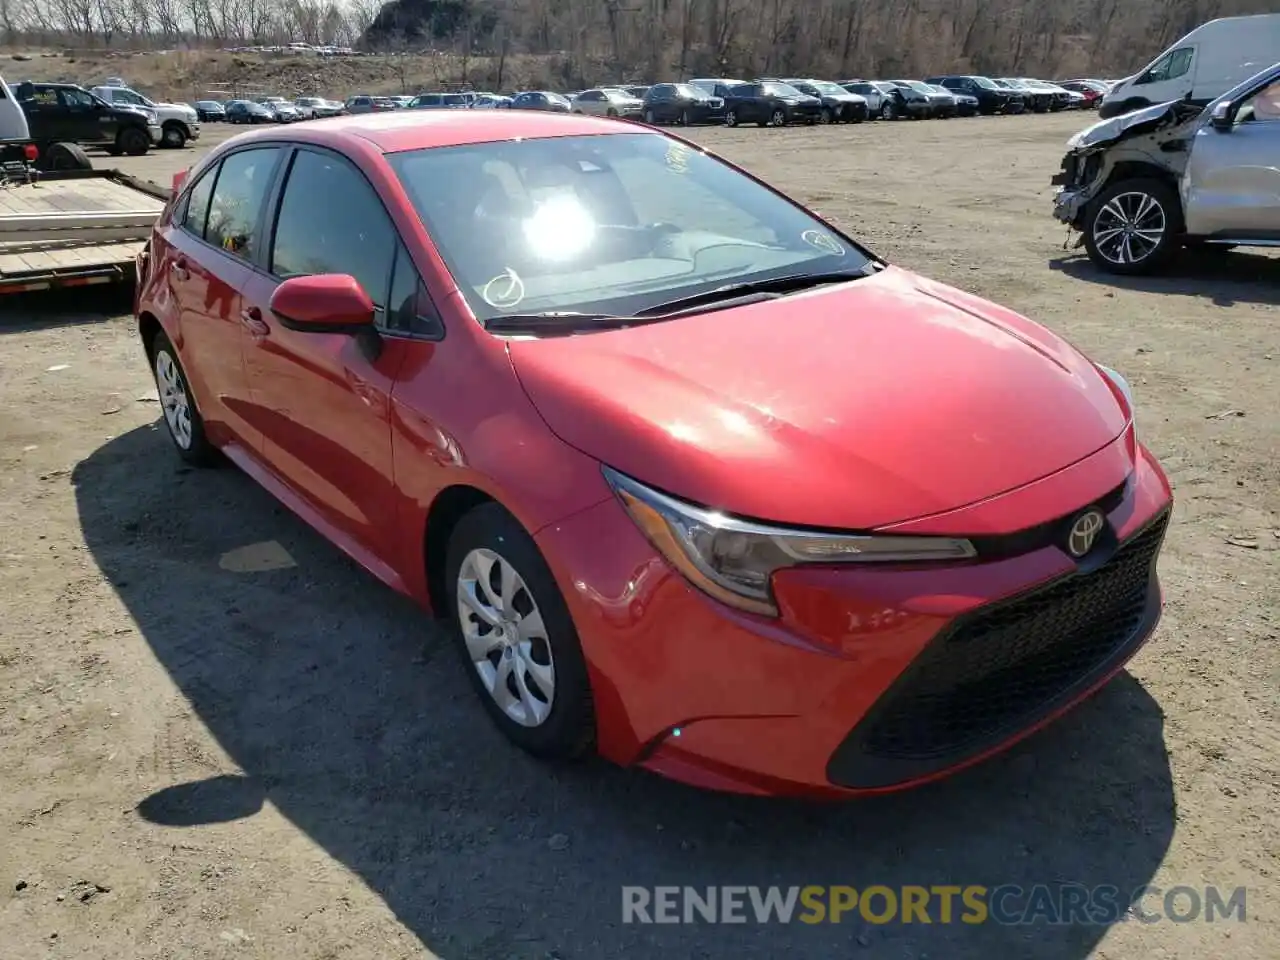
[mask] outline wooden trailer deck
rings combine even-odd
[[[0,185],[0,293],[26,292],[60,286],[115,282],[132,275],[136,257],[142,249],[169,193],[161,187],[111,171],[88,171],[78,175],[46,176],[35,182]]]

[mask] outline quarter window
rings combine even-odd
[[[279,155],[279,148],[257,148],[233,153],[224,159],[212,195],[205,234],[206,240],[226,251],[247,260],[255,259],[259,244],[258,225],[263,205]]]
[[[427,295],[424,285],[410,256],[402,243],[398,242],[386,312],[385,328],[390,332],[438,337],[442,329]]]
[[[185,213],[182,222],[184,229],[203,240],[208,219],[209,206],[217,171],[216,167],[201,176],[188,193]]]
[[[361,284],[380,312],[385,305],[391,264],[398,236],[377,194],[360,172],[338,156],[299,149],[290,170],[279,209],[271,261],[271,271],[281,278],[319,274],[350,274]]]

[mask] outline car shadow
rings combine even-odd
[[[85,286],[9,295],[0,297],[0,334],[24,332],[53,327],[103,323],[103,317],[113,317],[131,314],[134,286],[131,282],[103,285]]]
[[[1049,260],[1050,269],[1064,273],[1078,280],[1136,291],[1206,298],[1217,306],[1230,306],[1240,303],[1280,305],[1280,258],[1237,250],[1214,253],[1181,251],[1162,273],[1146,276],[1122,276],[1109,274],[1099,269],[1084,255],[1066,255]]]
[[[137,815],[156,826],[176,829],[252,816],[266,800],[382,897],[403,925],[444,960],[554,957],[830,958],[869,947],[873,956],[1085,958],[1107,930],[1107,923],[1023,926],[940,922],[872,924],[849,913],[840,924],[643,925],[622,923],[623,885],[983,885],[1114,886],[1122,904],[1152,878],[1170,843],[1176,813],[1159,706],[1125,673],[1089,702],[1013,752],[938,784],[902,794],[824,805],[709,794],[596,762],[562,768],[538,763],[508,745],[488,722],[446,637],[416,607],[368,577],[235,468],[197,472],[178,466],[162,429],[152,425],[112,439],[75,468],[73,479],[86,546],[133,616],[152,652],[242,774],[168,785],[135,801]]]

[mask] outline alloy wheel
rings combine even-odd
[[[1168,220],[1164,208],[1156,198],[1146,192],[1133,191],[1117,194],[1104,204],[1094,219],[1092,230],[1094,244],[1099,254],[1110,262],[1121,265],[1141,263],[1153,254],[1159,246],[1168,228]]]
[[[458,619],[469,658],[482,684],[500,710],[514,722],[524,727],[537,727],[546,721],[554,704],[556,672],[544,620],[531,591],[513,565],[492,549],[476,548],[464,557],[457,576]]]
[[[156,352],[154,371],[161,404],[167,427],[175,443],[184,451],[190,450],[193,442],[193,432],[190,399],[181,371],[171,354],[165,348]]]
[[[770,125],[776,127],[784,126],[786,122],[786,116],[784,111],[780,109],[773,110],[770,120]]]
[[[738,117],[735,110],[731,110],[726,113],[725,122],[726,126],[735,127],[738,125]]]

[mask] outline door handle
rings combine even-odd
[[[264,337],[270,334],[270,328],[263,318],[261,311],[256,307],[249,307],[242,311],[240,315],[242,324],[256,337]]]
[[[173,275],[180,281],[185,281],[189,279],[190,273],[185,258],[180,258],[174,264],[172,268]]]

